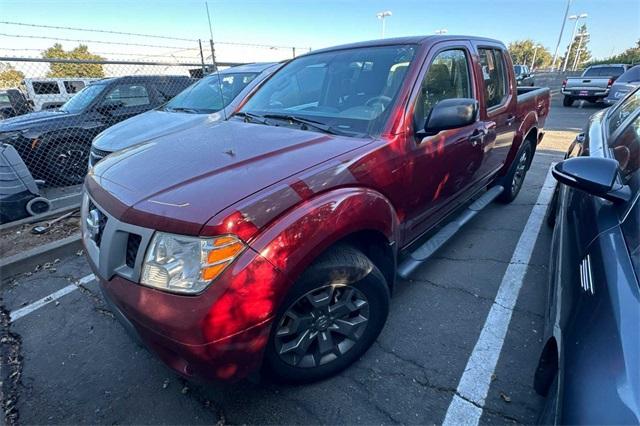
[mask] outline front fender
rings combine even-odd
[[[384,235],[390,243],[397,241],[399,233],[399,221],[395,210],[388,199],[376,191],[364,188],[341,188],[321,194],[300,204],[279,217],[250,242],[250,246],[265,258],[288,278],[290,286],[313,261],[320,254],[332,245],[351,234],[361,231],[375,231]],[[280,301],[284,296],[289,288],[276,290],[280,293]]]

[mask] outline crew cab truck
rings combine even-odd
[[[82,212],[82,233],[88,259],[116,316],[138,338],[179,374],[218,380],[236,380],[260,371],[280,380],[304,382],[331,376],[358,359],[376,339],[386,320],[396,275],[407,276],[448,236],[439,231],[424,243],[421,238],[448,219],[447,234],[495,198],[507,203],[517,196],[540,139],[549,107],[549,89],[518,89],[506,46],[495,40],[457,36],[429,36],[378,40],[319,50],[293,59],[260,84],[229,120],[207,129],[193,128],[120,151],[97,163],[86,178]]]
[[[565,79],[562,83],[561,92],[564,96],[563,101],[563,106],[568,107],[572,106],[575,100],[586,100],[591,103],[595,103],[602,100],[607,97],[612,86],[617,78],[623,74],[629,67],[624,64],[606,64],[602,65],[594,65],[587,68],[580,77],[572,77]]]

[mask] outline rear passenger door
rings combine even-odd
[[[498,172],[505,163],[512,144],[517,126],[516,119],[516,94],[511,82],[515,81],[511,75],[513,67],[507,55],[500,46],[483,45],[476,46],[478,58],[478,69],[476,73],[477,81],[483,101],[480,113],[482,119],[488,123],[489,132],[484,142],[484,151],[485,161],[479,173],[482,177],[488,177]]]
[[[428,56],[423,70],[419,78],[420,83],[412,96],[412,118],[413,148],[410,154],[413,171],[408,186],[410,204],[407,217],[406,240],[414,239],[432,226],[457,204],[454,200],[462,198],[479,182],[478,171],[482,169],[483,160],[482,141],[486,132],[485,124],[480,120],[468,126],[443,131],[431,136],[425,136],[420,134],[433,107],[442,100],[456,98],[477,98],[477,92],[473,77],[470,46],[464,42],[449,42],[436,45]]]

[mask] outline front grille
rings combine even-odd
[[[130,233],[127,240],[126,255],[125,261],[127,266],[131,268],[135,268],[135,263],[138,251],[141,241],[142,237],[139,235]]]

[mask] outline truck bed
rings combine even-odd
[[[550,89],[547,87],[517,87],[517,110],[519,116],[523,116],[531,111],[535,111],[537,114],[540,127],[543,127],[545,119],[549,112],[550,106]]]

